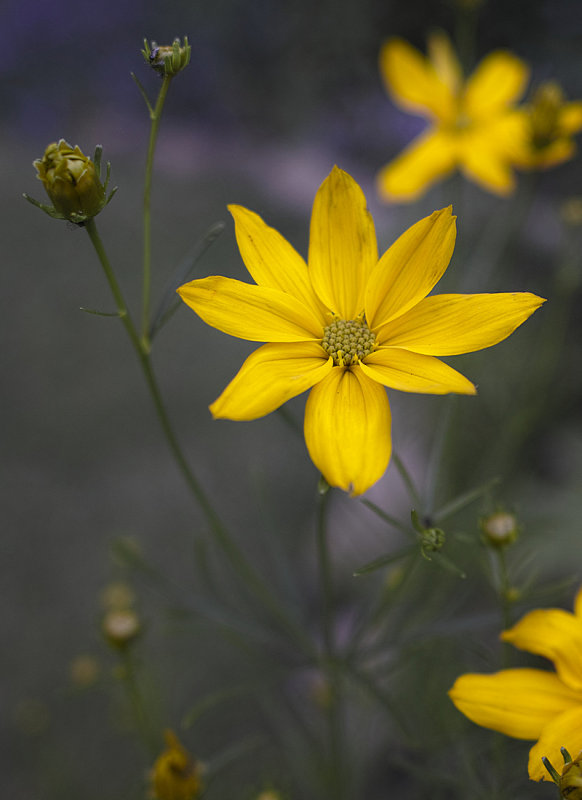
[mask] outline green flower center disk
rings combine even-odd
[[[349,366],[357,363],[372,352],[375,348],[375,334],[371,332],[363,319],[349,320],[336,319],[324,329],[324,335],[321,343],[323,348],[333,359],[335,366]]]

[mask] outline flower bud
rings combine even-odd
[[[123,649],[128,645],[138,636],[141,631],[141,625],[140,620],[137,614],[134,610],[128,608],[126,609],[111,609],[104,615],[101,628],[104,635],[109,644],[118,649]]]
[[[560,777],[558,783],[562,798],[569,800],[582,800],[582,752],[572,761],[565,763]]]
[[[201,795],[202,789],[201,777],[203,770],[202,765],[191,757],[173,732],[168,730],[165,734],[166,748],[155,761],[152,773],[152,786],[154,797],[158,800],[193,800]]]
[[[496,548],[504,547],[514,542],[519,534],[519,528],[516,517],[511,513],[504,511],[497,511],[480,520],[480,526],[486,543]]]
[[[107,179],[103,185],[99,178],[101,150],[98,146],[95,152],[95,162],[83,154],[78,146],[73,147],[63,139],[50,144],[46,149],[43,157],[32,162],[38,173],[37,178],[41,180],[53,206],[47,206],[25,195],[25,198],[53,217],[80,224],[97,215],[112,198],[115,189],[106,197],[106,192],[109,175],[109,164],[107,172]]]
[[[184,36],[184,44],[182,45],[179,38],[175,38],[171,46],[158,46],[156,42],[152,41],[151,45],[144,39],[144,49],[142,53],[145,59],[156,72],[165,77],[173,77],[187,66],[190,60],[191,48],[188,43],[188,38]]]

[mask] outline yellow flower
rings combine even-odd
[[[523,145],[516,149],[515,163],[520,167],[537,169],[551,167],[569,159],[575,154],[576,146],[572,136],[582,130],[582,101],[567,102],[560,86],[551,80],[540,85],[534,94],[530,103],[526,105],[522,111],[523,129]]]
[[[397,157],[380,171],[377,179],[380,196],[389,201],[406,202],[414,200],[433,184],[458,169],[468,178],[489,191],[502,195],[510,193],[514,187],[514,178],[511,166],[524,122],[513,106],[523,93],[529,74],[528,66],[510,52],[496,51],[484,58],[469,78],[464,80],[458,60],[447,37],[437,34],[429,39],[429,58],[425,57],[404,40],[392,38],[383,45],[380,55],[380,70],[388,91],[396,104],[408,111],[429,118],[430,126]]]
[[[201,774],[203,770],[200,763],[194,761],[173,732],[169,730],[165,732],[166,748],[157,759],[153,767],[152,786],[156,800],[193,800],[201,794],[202,790]]]
[[[582,748],[582,588],[576,596],[573,614],[560,609],[536,610],[527,614],[513,628],[502,633],[501,638],[521,649],[547,658],[554,662],[556,672],[525,668],[507,669],[491,675],[465,674],[458,678],[449,694],[456,707],[470,719],[478,724],[516,738],[537,741],[530,751],[528,768],[530,778],[537,781],[550,779],[542,763],[543,756],[556,765],[561,759],[560,747],[577,754]]]
[[[449,206],[414,224],[378,259],[375,229],[360,187],[349,175],[335,166],[316,194],[312,211],[308,264],[276,230],[267,226],[257,214],[239,206],[229,206],[234,219],[239,250],[255,285],[217,276],[192,281],[177,290],[183,299],[207,323],[228,334],[253,341],[268,342],[250,355],[236,376],[210,408],[215,419],[252,420],[272,412],[289,399],[311,389],[306,405],[304,431],[310,456],[329,484],[360,495],[379,479],[387,467],[391,452],[390,409],[384,386],[408,392],[475,394],[473,383],[436,357],[464,353],[488,347],[507,337],[545,301],[529,293],[427,296],[448,267],[456,236],[455,219]]]

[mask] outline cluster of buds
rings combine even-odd
[[[566,747],[562,747],[561,751],[564,762],[561,774],[558,773],[547,757],[542,758],[543,763],[549,774],[560,790],[560,796],[566,800],[582,800],[582,750],[573,761]]]
[[[188,38],[184,36],[184,43],[181,45],[180,38],[175,38],[171,46],[160,46],[152,40],[151,45],[144,39],[144,49],[141,51],[147,63],[157,72],[163,77],[173,77],[185,68],[189,64],[191,53],[191,48],[188,42]]]
[[[35,160],[33,164],[37,171],[37,177],[42,183],[53,205],[49,206],[34,199],[25,194],[25,198],[34,205],[40,208],[51,217],[68,221],[81,225],[98,214],[110,201],[115,193],[116,187],[107,195],[111,164],[107,164],[106,179],[102,185],[100,177],[102,146],[96,147],[93,161],[84,155],[78,146],[73,147],[62,139],[48,145],[42,158]]]
[[[101,630],[107,642],[116,649],[122,650],[135,640],[142,630],[141,622],[134,605],[134,594],[126,584],[120,583],[115,583],[107,587],[103,595],[103,603],[105,610],[101,624]]]
[[[199,762],[193,759],[181,743],[173,731],[167,730],[165,734],[166,749],[159,755],[154,764],[151,777],[152,792],[156,800],[193,800],[200,796],[203,787],[202,783],[203,765]]]

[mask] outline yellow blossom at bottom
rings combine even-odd
[[[560,609],[535,610],[527,614],[512,629],[502,632],[501,639],[521,649],[549,659],[554,663],[556,672],[524,668],[507,669],[493,674],[466,674],[458,677],[449,694],[456,707],[475,723],[515,738],[538,741],[530,750],[528,769],[530,778],[538,781],[551,779],[541,762],[544,757],[554,764],[560,763],[562,746],[571,753],[578,753],[582,748],[582,588],[576,596],[573,614]]]
[[[531,293],[451,294],[428,296],[447,268],[454,249],[456,229],[451,207],[438,210],[405,231],[379,259],[375,229],[360,186],[345,172],[335,166],[319,189],[314,200],[307,263],[287,241],[256,214],[240,206],[231,206],[240,254],[255,284],[217,276],[195,280],[177,289],[181,297],[206,323],[228,334],[264,344],[248,357],[242,368],[210,408],[215,419],[252,420],[272,412],[288,400],[310,389],[305,412],[304,433],[309,455],[328,483],[357,495],[362,494],[383,475],[391,456],[391,419],[389,402],[384,387],[410,392],[476,394],[475,385],[439,358],[469,352],[492,346],[506,338],[545,301]]]
[[[199,762],[194,761],[173,732],[169,730],[165,732],[166,748],[157,759],[154,765],[152,775],[152,788],[156,800],[194,800],[202,793],[202,783],[201,778],[202,768]]]

